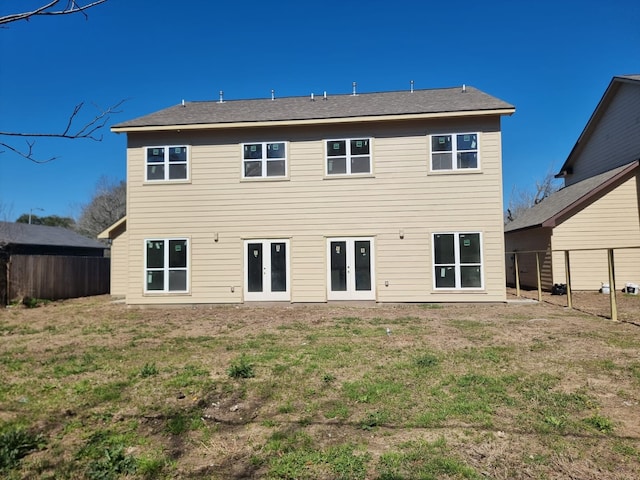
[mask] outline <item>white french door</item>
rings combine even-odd
[[[369,237],[345,238],[327,238],[327,300],[375,300],[374,250],[373,245],[373,238]]]
[[[244,285],[244,298],[248,301],[290,301],[289,260],[289,240],[246,240],[244,251],[245,260]]]

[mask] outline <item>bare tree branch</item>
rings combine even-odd
[[[37,159],[34,154],[33,149],[35,142],[27,139],[40,138],[81,139],[88,139],[96,141],[102,141],[102,135],[97,133],[106,126],[111,114],[116,114],[122,112],[118,109],[126,100],[122,100],[104,110],[97,107],[99,112],[94,118],[87,122],[76,127],[78,117],[84,105],[84,102],[77,104],[68,119],[65,128],[60,132],[34,132],[30,133],[26,132],[20,132],[0,131],[0,137],[19,137],[26,138],[27,147],[23,150],[0,140],[0,145],[24,158],[36,163],[47,163],[56,159],[58,157],[52,157],[48,159],[42,160]]]
[[[86,17],[87,19],[88,17],[85,11],[108,1],[109,0],[96,0],[86,5],[79,5],[76,0],[66,0],[66,7],[56,10],[53,8],[60,3],[60,0],[53,0],[34,10],[30,11],[7,15],[0,17],[0,25],[6,24],[22,20],[28,20],[33,17],[40,16],[71,15],[70,14],[80,13]]]

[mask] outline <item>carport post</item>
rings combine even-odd
[[[569,250],[564,250],[565,262],[566,285],[567,293],[567,307],[572,309],[571,285],[570,265]]]
[[[607,249],[608,257],[609,288],[610,300],[611,319],[618,322],[617,307],[616,295],[615,276],[615,272],[614,253],[613,249]]]
[[[519,270],[518,257],[518,253],[514,251],[514,265],[515,273],[516,293],[517,297],[521,297],[520,286]]]
[[[538,301],[541,302],[542,300],[542,296],[541,277],[541,273],[539,257],[539,252],[536,252],[536,259],[537,277],[538,297]]]

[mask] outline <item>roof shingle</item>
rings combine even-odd
[[[40,225],[33,225],[20,223],[0,222],[0,244],[27,245],[59,246],[72,247],[93,248],[97,249],[106,248],[101,242],[83,236],[71,230],[59,227],[55,227]]]
[[[321,96],[289,97],[269,99],[187,102],[112,126],[116,130],[139,127],[190,125],[276,121],[317,120],[374,116],[401,115],[494,110],[503,110],[508,114],[513,113],[514,107],[510,104],[469,86],[452,88],[374,93],[368,93],[353,95],[328,95],[325,99]]]

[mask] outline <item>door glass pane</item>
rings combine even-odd
[[[434,253],[435,257],[434,262],[436,264],[455,264],[454,239],[454,234],[438,234],[434,236]]]
[[[436,281],[436,288],[455,288],[455,268],[452,266],[436,266],[434,274]]]
[[[461,266],[461,288],[481,288],[481,270],[479,266]]]
[[[346,267],[347,263],[346,254],[346,241],[332,241],[330,244],[331,270],[331,291],[347,291],[346,272]]]
[[[370,241],[355,241],[355,249],[354,253],[355,257],[355,285],[356,291],[367,291],[371,290],[371,271],[370,267],[371,263],[370,252]]]
[[[271,292],[284,292],[287,290],[286,263],[286,243],[271,243]]]
[[[479,234],[475,233],[460,234],[459,237],[460,259],[461,264],[473,263],[477,264],[481,262],[480,257],[480,245]]]
[[[158,241],[149,240],[147,243],[147,268],[164,268],[164,241]]]
[[[263,268],[262,243],[249,243],[247,246],[247,269],[248,283],[247,288],[249,292],[263,292]]]

